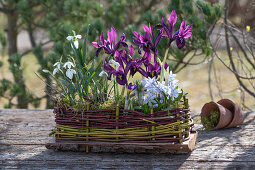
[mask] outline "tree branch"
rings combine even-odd
[[[230,46],[228,34],[228,22],[227,18],[228,16],[229,0],[225,0],[225,12],[224,21],[225,27],[224,25],[225,29],[225,36],[227,48],[227,51],[231,66],[232,66],[233,71],[237,72],[236,69],[232,56],[232,54],[230,50]],[[236,74],[235,75],[235,76],[241,87],[248,93],[254,97],[255,97],[255,92],[254,92],[247,88]]]
[[[33,51],[34,48],[30,49],[24,52],[19,56],[22,57]],[[49,40],[45,42],[38,45],[39,46],[43,46],[50,43],[51,42],[53,41],[51,40]]]

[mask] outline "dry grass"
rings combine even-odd
[[[189,66],[185,69],[180,72],[177,76],[180,82],[180,86],[184,91],[188,93],[189,102],[191,107],[191,110],[198,115],[202,107],[205,103],[211,101],[208,88],[208,74],[207,70],[209,65],[205,63],[200,65],[193,66]],[[35,94],[39,96],[44,96],[44,83],[34,74],[38,71],[39,65],[35,57],[31,54],[24,57],[22,64],[22,66],[24,69],[24,76],[26,84],[29,90]],[[238,87],[237,81],[231,72],[226,69],[219,61],[215,61],[217,69],[219,73],[222,84],[222,89],[225,91],[230,91]],[[11,79],[12,77],[11,73],[9,72],[8,67],[7,57],[1,57],[0,60],[4,62],[4,67],[0,68],[0,79],[4,78]],[[238,103],[240,103],[240,91],[233,91],[229,93],[220,94],[225,98],[229,98],[233,100]],[[248,106],[255,109],[255,99],[247,95],[245,99]],[[218,94],[218,90],[214,87],[213,89],[215,98],[214,100],[217,101],[222,97]],[[0,108],[3,108],[3,106],[6,102],[6,100],[0,99]],[[40,110],[45,108],[45,101],[42,101],[40,106]],[[30,108],[34,108],[31,105]]]

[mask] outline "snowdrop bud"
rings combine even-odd
[[[45,73],[49,73],[49,70],[43,69],[42,71]]]
[[[117,67],[121,66],[120,65],[119,63],[112,59],[109,61],[109,64],[111,64]]]
[[[101,71],[99,75],[101,77],[105,74],[108,78],[108,73],[104,71]]]

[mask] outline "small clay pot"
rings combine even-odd
[[[205,116],[209,117],[211,112],[213,111],[217,111],[221,114],[220,115],[219,121],[216,127],[214,128],[217,129],[224,128],[228,126],[233,118],[233,116],[231,112],[226,108],[219,104],[214,102],[208,102],[210,103],[206,103],[202,108],[201,112],[201,116]]]
[[[221,100],[217,102],[219,104],[231,111],[232,115],[233,113],[233,118],[230,123],[226,128],[236,127],[237,126],[242,124],[244,120],[244,116],[242,111],[240,107],[232,101],[228,99],[221,99]]]

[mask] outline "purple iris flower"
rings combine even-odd
[[[128,62],[125,68],[126,69],[124,69],[122,61],[121,62],[119,68],[116,70],[108,63],[105,61],[104,66],[104,68],[108,74],[108,79],[111,80],[111,75],[115,75],[116,76],[116,80],[118,84],[123,85],[127,85],[127,75],[129,71],[131,63],[132,62]]]
[[[135,31],[133,31],[134,36],[133,38],[133,42],[137,45],[142,47],[145,52],[150,52],[150,49],[154,51],[155,51],[156,48],[163,34],[163,32],[161,29],[160,31],[156,38],[154,38],[154,35],[151,27],[149,23],[149,27],[148,28],[145,24],[144,27],[144,36],[140,34],[139,34]]]
[[[98,42],[92,42],[92,45],[97,48],[98,48],[96,55],[97,57],[99,53],[103,48],[106,54],[110,54],[114,55],[115,52],[120,46],[121,45],[125,47],[129,47],[128,46],[125,41],[126,39],[125,34],[123,33],[118,43],[116,45],[116,39],[117,35],[115,30],[114,27],[111,27],[111,31],[108,30],[107,33],[107,40],[105,40],[103,36],[103,32],[101,33],[100,38],[100,43]]]
[[[161,68],[160,64],[158,63],[160,62],[155,61],[154,65],[153,65],[150,63],[148,67],[148,76],[152,78],[155,77],[156,77],[160,74]]]
[[[176,43],[178,48],[180,49],[184,47],[185,45],[185,39],[189,38],[192,34],[192,32],[190,32],[192,28],[192,25],[190,25],[186,26],[186,21],[184,21],[186,20],[182,21],[180,28],[176,35]]]
[[[157,25],[155,28],[162,30],[164,30],[166,34],[163,34],[163,37],[168,37],[170,40],[171,41],[173,40],[173,36],[172,35],[175,23],[176,23],[177,17],[175,10],[173,10],[170,15],[168,19],[169,28],[166,24],[165,25],[164,18],[163,16],[161,20],[162,24],[163,25]]]
[[[135,90],[137,87],[137,85],[130,83],[129,82],[128,89],[129,90]]]

